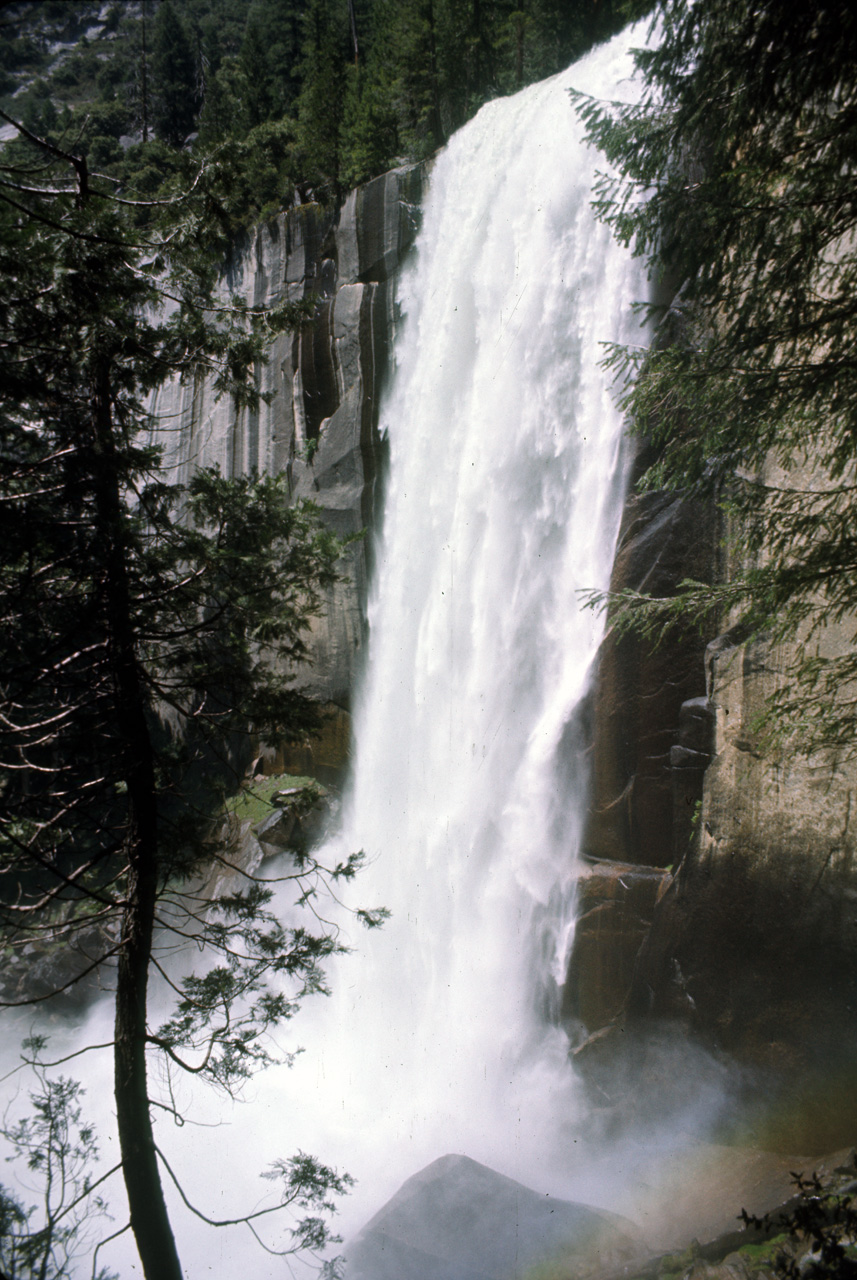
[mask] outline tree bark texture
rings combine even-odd
[[[102,574],[116,724],[122,757],[120,769],[128,790],[127,830],[125,836],[128,877],[118,962],[115,1013],[114,1081],[119,1141],[132,1227],[146,1280],[184,1280],[163,1194],[151,1118],[146,1069],[147,987],[158,885],[158,841],[154,761],[146,713],[146,700],[138,666],[130,598],[125,530],[112,415],[109,365],[106,360],[96,375],[93,402],[94,479],[97,517],[104,555]]]

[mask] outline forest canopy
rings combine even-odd
[[[651,7],[651,0],[370,0],[141,0],[107,7],[87,0],[71,5],[55,0],[22,0],[0,11],[0,108],[16,111],[30,127],[83,149],[91,167],[110,176],[138,196],[152,196],[194,157],[215,152],[228,160],[229,176],[220,195],[225,219],[236,224],[273,213],[297,199],[328,198],[397,164],[430,155],[486,101],[560,70],[595,43]]]

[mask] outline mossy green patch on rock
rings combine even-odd
[[[261,822],[277,808],[274,797],[281,792],[296,792],[295,799],[305,803],[313,803],[328,794],[327,789],[309,776],[284,773],[258,778],[226,801],[225,806],[226,813],[240,822],[249,821],[253,827]]]
[[[744,1245],[731,1256],[740,1256],[750,1269],[769,1268],[775,1263],[789,1239],[788,1235],[784,1232],[780,1232],[769,1240],[753,1244]]]

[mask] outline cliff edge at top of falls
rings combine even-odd
[[[258,306],[316,298],[314,320],[298,332],[281,334],[270,345],[267,363],[258,370],[258,388],[266,397],[257,410],[237,410],[228,397],[217,401],[210,380],[165,383],[151,398],[152,440],[162,448],[166,471],[172,482],[183,483],[195,468],[217,465],[226,477],[256,472],[288,475],[293,497],[313,499],[334,532],[344,537],[375,528],[383,470],[383,445],[378,433],[378,403],[397,321],[395,296],[396,274],[415,238],[427,164],[413,164],[393,170],[351,192],[339,211],[313,203],[299,206],[262,225],[237,242],[223,275],[223,290]],[[310,642],[311,663],[298,673],[300,686],[330,709],[328,727],[309,758],[289,761],[298,771],[335,769],[343,764],[349,737],[347,712],[366,637],[365,606],[372,541],[365,539],[350,546],[344,560],[342,581],[331,590],[323,616],[314,621]]]

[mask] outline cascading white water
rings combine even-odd
[[[557,1132],[575,1116],[565,1037],[546,1015],[566,958],[573,882],[587,780],[577,717],[602,631],[602,619],[582,607],[580,591],[608,583],[625,486],[622,426],[602,364],[604,341],[640,341],[631,308],[647,289],[641,267],[617,247],[591,210],[593,174],[601,160],[583,145],[566,90],[571,85],[607,97],[633,94],[627,33],[557,77],[488,107],[454,137],[434,169],[415,261],[399,292],[406,319],[396,352],[396,376],[381,417],[390,442],[390,476],[379,568],[371,611],[370,667],[358,715],[357,762],[345,837],[376,861],[358,891],[390,907],[394,918],[353,967],[353,1001],[332,1050],[339,1088],[360,1128],[386,1126],[382,1149],[397,1144],[396,1178],[446,1150],[460,1150],[525,1180],[565,1158]]]
[[[347,918],[342,928],[355,951],[332,968],[333,997],[308,1003],[293,1031],[307,1050],[291,1071],[269,1072],[229,1128],[181,1135],[170,1154],[193,1198],[216,1214],[245,1209],[255,1173],[272,1158],[302,1148],[353,1173],[359,1182],[341,1217],[345,1236],[361,1225],[410,1173],[447,1151],[461,1151],[537,1188],[563,1193],[572,1167],[576,1102],[564,1035],[548,1015],[566,955],[576,851],[585,803],[586,769],[575,716],[588,684],[603,623],[581,605],[580,590],[607,585],[620,513],[625,471],[621,424],[603,368],[603,342],[641,340],[630,307],[647,289],[640,267],[618,248],[589,207],[597,156],[585,147],[566,89],[572,85],[605,97],[634,98],[627,33],[547,82],[491,104],[453,138],[433,169],[415,260],[400,284],[403,321],[381,423],[391,442],[388,492],[371,613],[370,662],[358,712],[356,768],[344,822],[343,848],[363,848],[371,861],[349,894],[357,904],[388,906],[393,917],[383,930],[366,935]],[[176,1208],[176,1228],[189,1274],[279,1274],[279,1264],[243,1240],[207,1233],[188,1246],[185,1214]]]
[[[353,1013],[361,1038],[335,1050],[341,1089],[361,1127],[379,1125],[379,1083],[391,1141],[408,1143],[412,1168],[447,1149],[462,1150],[510,1173],[530,1173],[536,1150],[546,1156],[546,1136],[572,1108],[564,1037],[544,1016],[551,985],[563,972],[586,775],[574,716],[587,686],[603,623],[581,605],[580,589],[607,585],[624,489],[622,426],[602,367],[603,342],[633,338],[632,301],[645,295],[645,279],[590,210],[596,158],[582,143],[566,90],[571,85],[609,96],[630,72],[626,38],[598,51],[563,75],[487,107],[452,140],[433,171],[416,261],[399,292],[406,319],[397,348],[395,380],[381,417],[390,441],[390,478],[378,575],[371,610],[370,668],[358,716],[356,773],[346,827],[346,840],[378,860],[357,891],[392,908],[393,919],[354,969]]]

